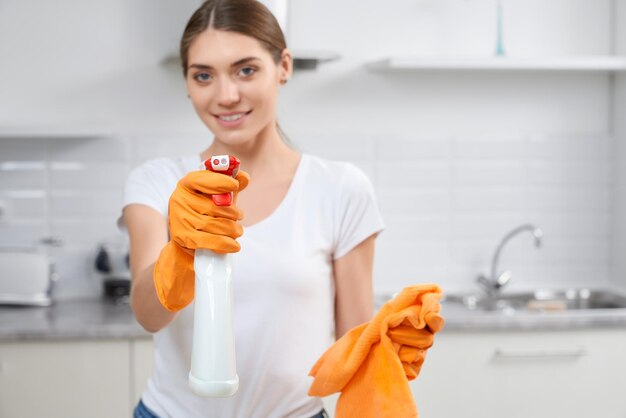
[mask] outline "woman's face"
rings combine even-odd
[[[197,113],[218,140],[230,145],[238,145],[254,139],[263,131],[275,126],[275,108],[280,82],[289,76],[290,64],[289,56],[279,65],[275,64],[269,52],[254,38],[234,32],[209,29],[200,34],[191,44],[188,53],[188,70],[186,82],[188,92]]]

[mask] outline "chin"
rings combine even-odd
[[[224,129],[219,129],[213,131],[215,138],[220,142],[226,145],[232,146],[236,146],[245,144],[253,140],[257,136],[249,130],[227,131],[222,130]]]

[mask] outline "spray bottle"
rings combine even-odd
[[[232,254],[218,254],[208,249],[196,249],[194,259],[195,283],[194,316],[191,367],[189,374],[189,386],[196,395],[210,397],[224,397],[234,395],[238,389],[239,379],[236,371],[235,348],[233,326],[232,267]],[[239,169],[240,162],[236,157],[225,155],[217,155],[204,162],[206,169],[235,177]],[[232,202],[232,192],[210,196],[217,206],[229,206]]]

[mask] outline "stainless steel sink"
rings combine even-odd
[[[467,309],[491,311],[507,310],[522,311],[556,311],[602,309],[615,309],[626,308],[626,295],[615,290],[605,289],[573,288],[562,290],[538,290],[530,292],[514,292],[498,294],[492,297],[485,294],[446,294],[441,302],[452,305],[461,305]]]

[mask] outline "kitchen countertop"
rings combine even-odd
[[[502,332],[507,331],[537,331],[586,329],[601,328],[626,328],[626,309],[598,309],[532,312],[524,311],[514,311],[510,312],[474,310],[463,308],[456,304],[447,304],[443,301],[441,313],[447,322],[444,331],[465,331],[469,332],[486,331]]]
[[[145,331],[136,321],[128,304],[116,305],[101,299],[59,301],[49,307],[0,307],[0,342],[34,340],[93,339],[112,339],[151,338],[151,334]],[[443,332],[511,331],[565,330],[597,328],[626,328],[626,309],[586,310],[558,312],[514,312],[510,313],[470,310],[442,302],[442,314],[447,322]]]
[[[31,340],[91,339],[116,339],[139,338],[151,338],[151,335],[138,324],[128,304],[115,305],[102,299],[85,299],[79,300],[56,301],[51,307],[24,307],[0,306],[0,342]]]

